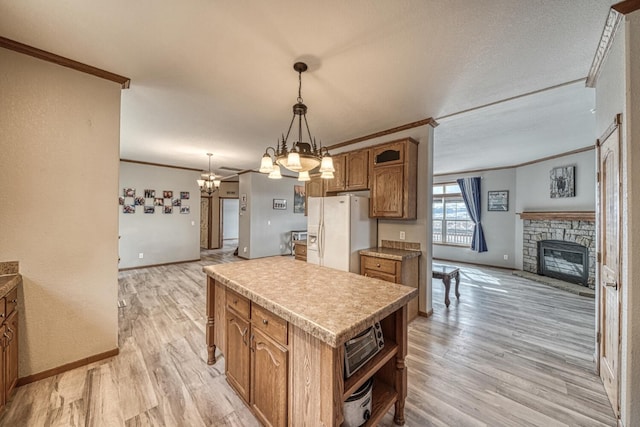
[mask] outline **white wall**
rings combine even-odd
[[[239,235],[239,199],[222,199],[223,211],[223,239],[237,239]]]
[[[589,150],[584,152],[565,156],[517,168],[516,173],[516,186],[515,211],[519,213],[526,211],[594,211],[596,194],[596,163],[595,150]],[[550,172],[554,167],[575,165],[575,197],[561,198],[550,198]],[[519,217],[516,219],[515,244],[516,255],[514,268],[523,269],[522,239],[523,235],[523,222]],[[585,141],[585,146],[595,143],[595,137],[593,141]]]
[[[477,176],[481,177],[481,202],[482,208],[481,221],[487,244],[488,251],[479,253],[466,248],[436,244],[433,245],[433,258],[490,265],[508,268],[513,268],[517,250],[515,245],[516,205],[515,201],[518,195],[516,188],[516,168],[498,170],[467,174],[458,174],[434,177],[434,183],[454,182],[459,178]],[[488,211],[488,205],[487,201],[488,191],[498,191],[505,190],[509,191],[509,210],[505,212]],[[507,260],[503,259],[506,254]]]
[[[73,70],[0,48],[0,192],[0,261],[19,260],[24,283],[19,289],[20,339],[19,377],[32,375],[117,348],[118,326],[117,297],[118,221],[117,210],[119,149],[120,85]]]
[[[294,185],[302,185],[294,178],[283,177],[279,180],[269,179],[265,173],[249,172],[239,175],[240,207],[239,256],[248,259],[287,254],[291,254],[290,241],[290,231],[295,230],[307,230],[307,218],[303,213],[293,214],[293,207]],[[287,203],[286,211],[273,209],[273,199],[285,199]],[[246,211],[242,210],[243,198],[246,194]]]
[[[154,213],[145,214],[143,206],[136,206],[135,214],[124,214],[122,206],[118,206],[120,239],[119,244],[120,268],[128,268],[200,259],[200,191],[196,181],[199,177],[199,172],[174,168],[126,162],[120,162],[119,192],[121,196],[124,188],[134,188],[137,196],[144,196],[144,189],[155,189],[155,198],[162,198],[164,190],[173,191],[173,198],[180,198],[180,192],[189,192],[189,199],[180,200],[182,205],[189,206],[189,214],[181,214],[181,207],[174,206],[172,214],[164,214],[162,207],[157,206]],[[139,258],[139,253],[143,253],[143,258]],[[168,198],[162,202],[168,204]],[[147,199],[147,204],[152,201]]]

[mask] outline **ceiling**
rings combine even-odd
[[[297,75],[292,66],[298,59],[307,62],[309,69],[302,77],[302,90],[312,134],[326,146],[429,117],[438,118],[434,151],[436,173],[511,165],[591,145],[595,141],[594,93],[581,82],[565,84],[587,76],[612,0],[332,0],[315,2],[227,0],[153,0],[93,2],[78,0],[0,0],[0,35],[51,52],[131,78],[131,88],[122,91],[121,158],[207,169],[207,152],[212,152],[214,168],[255,169],[266,146],[273,145],[289,124],[298,89]],[[483,108],[475,108],[511,98],[515,99]]]

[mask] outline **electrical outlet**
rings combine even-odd
[[[195,226],[195,221],[191,221],[191,226]]]
[[[508,255],[506,254],[502,257],[504,257],[504,260],[508,260]]]
[[[405,231],[400,231],[399,235],[399,239],[401,240],[405,240],[406,234],[405,236]]]
[[[139,259],[143,259],[144,255],[143,253],[139,253]]]
[[[243,253],[247,253],[247,247],[243,247]]]

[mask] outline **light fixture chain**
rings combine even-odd
[[[303,99],[301,95],[301,87],[302,83],[301,82],[301,76],[302,72],[300,70],[299,73],[299,86],[298,97],[297,101],[300,103],[304,102],[303,101]]]

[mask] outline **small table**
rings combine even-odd
[[[448,308],[450,304],[449,294],[451,278],[455,278],[456,282],[455,291],[456,298],[460,298],[459,287],[460,278],[459,273],[459,268],[457,267],[442,264],[432,263],[432,277],[442,279],[445,287],[445,304]]]

